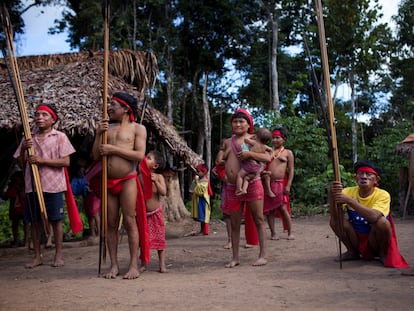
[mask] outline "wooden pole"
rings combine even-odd
[[[12,81],[11,82],[15,92],[24,131],[24,135],[26,140],[32,139],[24,97],[18,65],[14,48],[12,27],[7,9],[3,2],[1,9],[1,18],[6,39],[9,60],[8,68],[11,72],[10,76]],[[48,223],[48,219],[43,195],[38,167],[36,164],[31,164],[31,172],[33,177],[34,185],[33,189],[37,194],[39,204],[45,232],[47,235],[49,232]],[[28,151],[29,156],[35,154],[33,146]],[[3,55],[5,60],[7,55]]]
[[[98,274],[102,273],[101,272],[101,257],[104,262],[106,261],[106,248],[107,226],[107,177],[108,179],[107,170],[107,156],[103,154],[102,161],[102,185],[101,208],[101,227],[100,244],[99,265],[99,269]],[[104,3],[104,62],[103,89],[103,102],[102,117],[104,120],[108,120],[108,115],[107,111],[108,105],[108,75],[109,53],[109,21],[110,5],[109,0],[105,0]],[[107,144],[107,131],[104,131],[102,135],[102,144]]]
[[[334,177],[335,181],[341,181],[338,150],[334,118],[334,110],[333,106],[331,93],[330,78],[329,67],[326,43],[325,30],[323,16],[323,12],[322,7],[321,0],[315,0],[315,4],[317,16],[318,29],[320,45],[324,79],[326,92],[326,96],[328,105],[328,110],[330,130],[331,142],[332,161],[333,165]],[[340,234],[339,245],[339,257],[340,267],[342,270],[342,255],[341,242],[343,235],[343,224],[342,211],[342,207],[338,204],[337,216]]]

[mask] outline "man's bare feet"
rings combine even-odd
[[[147,271],[147,266],[145,264],[141,264],[139,268],[139,272],[142,273],[146,271]]]
[[[264,258],[259,258],[259,259],[251,265],[256,266],[262,266],[267,264],[267,260]]]
[[[291,234],[289,234],[287,238],[287,240],[295,240],[295,236]]]
[[[134,268],[130,268],[128,272],[123,276],[123,279],[127,279],[129,280],[138,278],[140,275],[139,270]]]
[[[227,242],[224,246],[223,248],[226,249],[231,249],[232,247],[232,243],[231,242]]]
[[[52,267],[62,267],[64,266],[64,262],[62,258],[60,257],[55,257],[54,262],[52,265]]]
[[[160,265],[160,267],[159,272],[162,273],[167,273],[168,271],[165,265]]]
[[[280,238],[276,235],[272,235],[270,239],[273,240],[280,240]]]
[[[359,260],[360,258],[359,254],[347,251],[346,253],[342,254],[342,256],[337,256],[339,257],[335,258],[335,261],[339,262],[340,261],[348,261]]]
[[[254,248],[256,245],[247,244],[247,242],[244,247],[244,248],[248,249],[246,248]]]
[[[410,268],[408,269],[404,269],[401,273],[402,275],[407,276],[414,276],[414,268]]]
[[[237,261],[232,260],[232,261],[224,266],[227,268],[233,268],[239,265],[241,264],[239,263],[241,262]]]
[[[102,276],[104,276],[104,278],[109,279],[117,279],[115,278],[119,275],[119,271],[118,267],[114,267],[114,268],[111,267],[110,271]]]
[[[43,264],[42,259],[40,258],[35,258],[32,263],[29,263],[25,265],[25,268],[28,269],[32,269],[39,266]]]

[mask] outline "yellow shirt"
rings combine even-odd
[[[350,187],[343,189],[343,193],[349,196],[356,198],[359,203],[364,206],[371,209],[377,210],[383,214],[386,218],[390,212],[390,205],[391,199],[390,194],[386,191],[382,189],[375,187],[373,193],[367,197],[363,198],[359,196],[359,186]],[[343,207],[345,209],[353,210],[353,208],[346,204],[344,204]]]

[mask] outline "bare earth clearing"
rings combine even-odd
[[[185,233],[199,229],[198,224],[191,220],[167,225],[167,245],[166,256],[169,273],[163,274],[158,273],[158,261],[156,251],[151,251],[152,261],[148,269],[138,280],[124,280],[120,277],[114,280],[109,280],[98,277],[98,246],[82,246],[82,242],[68,242],[64,244],[65,268],[51,268],[54,250],[44,250],[44,265],[32,270],[23,269],[24,264],[30,261],[32,254],[25,248],[0,248],[0,310],[170,310],[383,310],[412,310],[414,303],[414,277],[401,276],[399,269],[384,268],[376,261],[360,261],[344,262],[342,270],[334,259],[338,254],[337,241],[328,226],[328,216],[315,216],[293,220],[295,240],[289,241],[281,230],[281,224],[276,223],[281,239],[277,241],[267,241],[267,256],[269,263],[262,267],[251,267],[258,254],[257,248],[241,249],[241,266],[228,270],[224,266],[231,258],[231,251],[222,248],[226,239],[224,223],[215,220],[210,226],[210,236],[182,237]],[[406,220],[395,219],[400,250],[408,262],[414,265],[414,218]],[[124,235],[119,251],[121,274],[126,272],[128,261],[127,241]],[[101,270],[106,271],[109,265],[109,257]]]

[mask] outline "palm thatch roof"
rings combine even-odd
[[[29,120],[32,121],[34,109],[39,103],[55,103],[59,112],[59,120],[56,127],[71,136],[93,134],[96,122],[102,118],[103,70],[104,52],[80,52],[74,53],[21,57],[17,59]],[[142,123],[146,126],[148,131],[166,143],[171,149],[173,155],[183,160],[187,165],[194,166],[202,162],[201,158],[187,146],[186,142],[181,138],[165,116],[156,109],[145,104],[145,94],[154,87],[158,71],[156,59],[154,53],[126,50],[110,51],[109,58],[108,96],[118,91],[124,91],[132,94],[139,99],[139,115],[145,110]],[[22,126],[17,104],[4,59],[0,59],[0,91],[2,95],[0,99],[0,129],[17,130]]]

